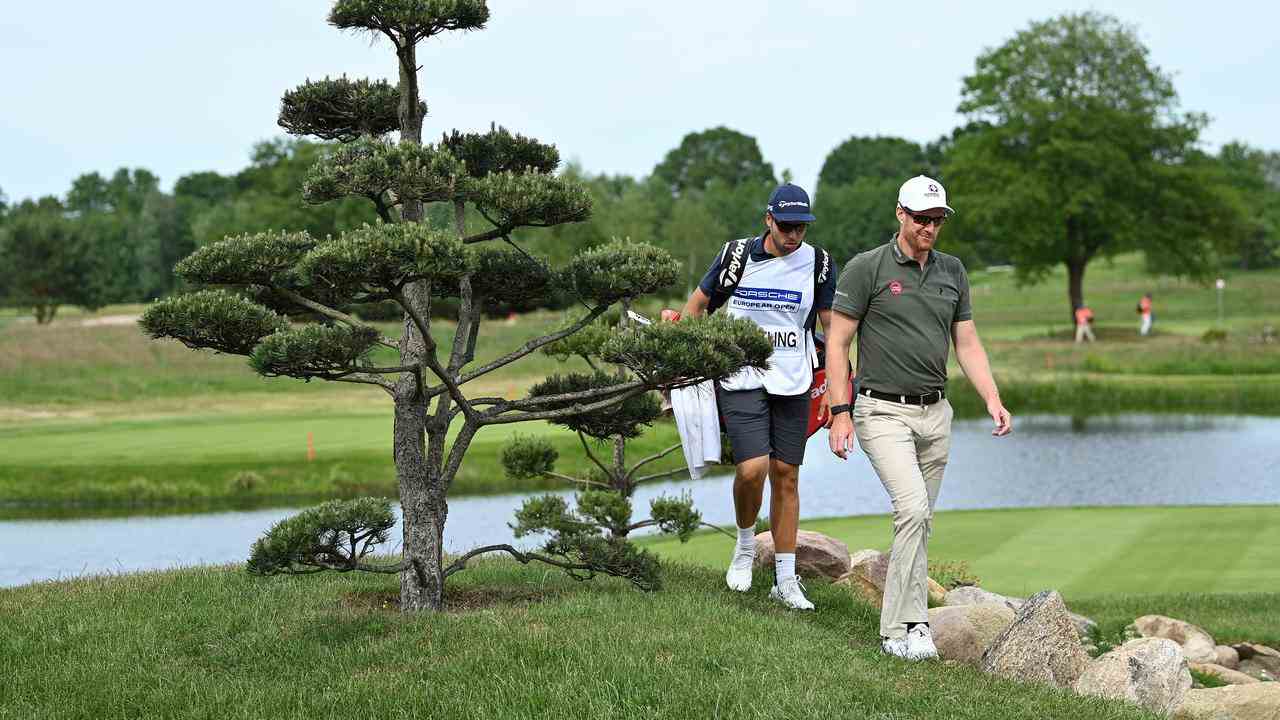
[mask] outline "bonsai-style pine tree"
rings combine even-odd
[[[516,228],[553,226],[587,219],[591,208],[586,190],[553,174],[559,159],[555,148],[498,128],[482,134],[451,132],[435,145],[421,143],[425,105],[419,97],[417,43],[447,30],[481,30],[490,15],[484,0],[337,0],[327,19],[337,28],[385,36],[395,49],[399,70],[398,84],[341,78],[306,83],[283,95],[279,124],[289,131],[341,142],[310,173],[301,191],[308,202],[322,203],[349,196],[367,198],[383,221],[328,239],[282,229],[227,238],[196,250],[174,270],[200,290],[154,304],[139,322],[152,337],[176,339],[191,347],[244,355],[259,374],[366,384],[384,392],[394,404],[393,451],[403,515],[402,560],[393,564],[367,560],[372,547],[386,540],[394,521],[388,503],[370,499],[327,503],[279,523],[253,549],[248,569],[261,574],[362,570],[400,573],[402,609],[440,609],[447,576],[465,567],[466,556],[446,566],[442,548],[450,486],[477,431],[485,426],[577,416],[613,408],[657,388],[728,375],[745,366],[764,367],[771,347],[754,325],[719,317],[621,330],[600,341],[599,358],[629,370],[627,379],[610,375],[515,400],[467,395],[467,385],[589,325],[612,305],[668,286],[680,276],[677,262],[649,245],[618,241],[584,252],[554,270],[517,247],[509,237]],[[561,287],[585,301],[586,309],[562,328],[477,366],[474,360],[485,301],[512,302],[545,295]],[[495,546],[526,562],[536,558],[577,571],[636,577],[649,559],[624,544],[587,538],[561,548],[561,558],[522,553],[508,546]],[[394,339],[349,312],[352,305],[391,300],[404,310],[402,332]],[[431,332],[433,301],[458,302],[452,342],[437,343]],[[424,207],[434,204],[453,209],[454,227],[446,231],[424,222]],[[468,208],[488,223],[488,230],[467,234]]]
[[[703,521],[687,495],[679,498],[659,497],[650,502],[650,518],[634,521],[631,499],[638,486],[684,473],[686,468],[653,472],[644,469],[682,447],[678,442],[628,465],[626,453],[627,443],[661,415],[662,408],[653,393],[646,393],[604,410],[552,418],[548,422],[575,431],[594,469],[577,477],[554,471],[559,452],[546,439],[518,437],[504,449],[502,460],[508,475],[514,478],[548,477],[560,480],[578,489],[573,510],[561,496],[550,494],[529,498],[517,512],[513,528],[517,537],[535,533],[549,534],[544,550],[554,556],[564,556],[563,548],[573,548],[584,542],[600,543],[599,535],[620,545],[632,531],[655,526],[662,532],[676,534],[683,542],[701,525],[724,531]],[[543,348],[544,353],[566,360],[573,355],[582,358],[594,373],[552,377],[530,389],[533,396],[554,394],[629,380],[633,375],[626,367],[614,366],[611,375],[600,366],[606,362],[599,354],[611,334],[612,318],[604,318],[573,335]],[[623,311],[615,324],[623,329],[636,321],[629,317],[627,300],[622,300]],[[652,587],[655,579],[644,574],[631,577],[640,587]],[[592,448],[611,450],[602,459]]]

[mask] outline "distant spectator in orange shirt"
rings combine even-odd
[[[1076,328],[1075,339],[1075,343],[1080,343],[1086,340],[1092,342],[1096,340],[1091,326],[1093,318],[1093,313],[1091,309],[1082,304],[1076,308],[1075,313]]]
[[[1140,331],[1140,335],[1145,336],[1149,334],[1151,329],[1153,320],[1152,307],[1152,298],[1151,293],[1145,293],[1137,305],[1137,310],[1141,317]]]

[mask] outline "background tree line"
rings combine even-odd
[[[850,137],[829,152],[812,193],[818,219],[808,239],[829,249],[840,263],[887,240],[897,225],[892,211],[899,183],[920,172],[947,182],[960,211],[948,227],[943,249],[962,258],[970,268],[1012,264],[1021,279],[1034,283],[1059,264],[1067,267],[1070,303],[1080,302],[1087,262],[1121,252],[1142,251],[1152,272],[1207,277],[1226,268],[1252,269],[1280,265],[1280,153],[1233,142],[1207,153],[1199,139],[1207,120],[1202,114],[1180,112],[1170,77],[1150,62],[1133,29],[1108,16],[1085,12],[1033,24],[1003,45],[982,53],[964,84],[960,108],[966,124],[925,145],[899,137]],[[377,220],[376,211],[354,199],[314,206],[298,198],[306,172],[331,144],[281,138],[254,146],[249,167],[231,176],[205,171],[180,177],[169,194],[159,190],[159,179],[146,169],[120,169],[108,179],[94,172],[76,178],[65,197],[6,204],[0,193],[0,303],[33,308],[43,322],[63,303],[87,306],[153,300],[179,289],[172,265],[193,250],[229,235],[285,228],[324,238]],[[571,164],[560,171],[587,187],[596,210],[591,220],[520,237],[551,262],[560,262],[616,237],[643,240],[670,252],[683,263],[683,277],[669,290],[673,296],[689,291],[726,240],[759,232],[766,197],[780,179],[753,138],[730,128],[717,127],[686,135],[646,176],[592,175]],[[450,227],[454,219],[442,209],[426,219],[439,228]],[[530,302],[554,306],[570,300],[553,296]]]

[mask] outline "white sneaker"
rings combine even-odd
[[[726,583],[729,589],[740,592],[745,592],[749,590],[752,584],[752,574],[754,559],[754,553],[745,553],[735,546],[734,555],[726,575]]]
[[[938,658],[938,652],[932,638],[931,631],[928,625],[921,623],[914,626],[907,634],[906,641],[908,659],[919,660]]]
[[[804,596],[803,587],[798,576],[794,576],[771,588],[770,598],[781,602],[790,609],[797,610],[812,610],[816,607]]]
[[[907,637],[894,639],[886,638],[882,638],[881,643],[882,651],[886,654],[908,660],[913,659],[909,654]]]

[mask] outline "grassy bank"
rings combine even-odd
[[[0,426],[0,496],[8,507],[0,507],[0,516],[30,515],[42,508],[53,513],[70,508],[104,506],[144,508],[177,505],[248,507],[360,495],[399,496],[391,450],[391,414],[369,411],[298,416],[289,412],[248,415],[217,414],[134,420],[78,421]],[[593,468],[575,433],[542,422],[515,427],[507,425],[485,429],[476,436],[452,487],[460,495],[566,487],[556,479],[513,481],[505,475],[500,455],[513,434],[546,437],[561,454],[556,471],[583,476]],[[630,462],[656,452],[678,441],[672,422],[662,422],[627,447]],[[646,467],[655,471],[682,466],[684,457],[678,452]],[[315,450],[315,461],[307,461],[308,436]],[[611,448],[594,448],[599,457],[610,457]]]
[[[0,590],[0,612],[11,632],[0,634],[0,650],[8,669],[0,690],[0,718],[267,717],[633,718],[638,717],[706,718],[849,717],[900,718],[1149,718],[1131,706],[987,677],[970,668],[937,663],[909,664],[882,656],[877,647],[875,611],[839,587],[823,585],[810,589],[820,613],[787,613],[768,600],[761,586],[744,596],[721,589],[717,572],[689,567],[669,568],[664,591],[645,595],[614,579],[577,584],[557,572],[493,561],[450,579],[450,613],[404,617],[389,605],[395,598],[394,578],[349,575],[256,579],[235,568],[208,568],[83,580]]]

